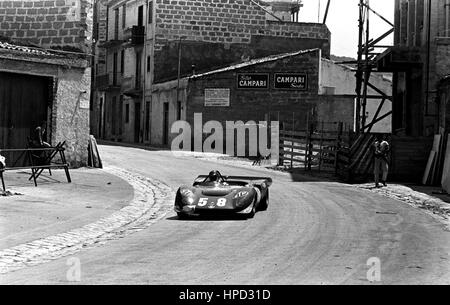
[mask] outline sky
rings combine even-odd
[[[327,25],[332,34],[331,45],[331,54],[339,56],[347,56],[356,58],[357,54],[358,38],[358,24],[359,10],[358,6],[359,0],[331,0],[329,12],[327,20]],[[319,14],[319,3],[320,5],[320,22],[322,22],[327,2],[327,0],[303,0],[304,6],[300,13],[300,22],[317,22]],[[370,0],[370,7],[381,15],[393,23],[394,17],[394,0]],[[371,26],[370,25],[371,38],[376,38],[390,29],[389,25],[374,14],[370,14],[370,18]],[[382,43],[385,44],[392,44],[393,38],[393,34]]]

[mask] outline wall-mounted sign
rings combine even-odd
[[[205,89],[205,107],[229,107],[230,105],[230,89],[218,88],[216,89]]]
[[[276,89],[295,90],[307,90],[308,88],[308,79],[306,74],[298,73],[275,73],[274,78],[274,88]]]
[[[240,89],[268,89],[269,87],[269,74],[259,73],[246,73],[248,74],[242,73],[244,74],[238,74],[237,77],[237,88]]]

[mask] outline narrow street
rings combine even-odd
[[[170,212],[153,224],[131,235],[43,264],[0,275],[0,284],[73,284],[66,279],[68,258],[77,257],[81,264],[81,281],[75,284],[359,284],[370,284],[367,278],[369,258],[379,258],[381,265],[381,284],[450,284],[450,234],[442,224],[424,212],[398,201],[365,191],[349,185],[324,181],[295,181],[286,173],[273,172],[263,169],[250,169],[187,157],[176,157],[169,151],[152,151],[116,146],[99,146],[104,165],[118,167],[167,184],[174,192],[164,199],[164,204],[172,205],[176,189],[183,184],[191,184],[196,176],[216,169],[227,175],[271,176],[273,180],[268,211],[257,213],[253,219],[190,220],[180,221],[174,212]]]

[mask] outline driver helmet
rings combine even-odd
[[[211,171],[209,174],[209,179],[210,181],[214,181],[218,182],[220,179],[220,175],[218,171],[214,170],[215,171]]]

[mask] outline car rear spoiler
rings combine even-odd
[[[261,177],[241,176],[223,176],[226,180],[231,181],[247,181],[250,183],[259,184],[266,183],[268,187],[272,185],[272,178],[268,177]],[[199,175],[195,180],[195,182],[202,182],[209,176],[207,175]]]

